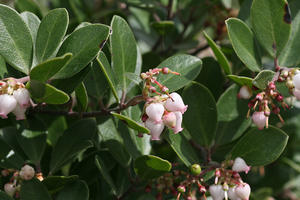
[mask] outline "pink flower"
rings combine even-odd
[[[15,98],[11,95],[6,94],[2,94],[1,96],[0,94],[0,117],[5,118],[7,118],[7,114],[14,110],[17,104],[17,102]]]
[[[239,198],[239,197],[236,193],[236,186],[229,188],[228,192],[228,196],[230,200],[241,200],[241,198]]]
[[[238,185],[235,190],[237,196],[241,198],[243,200],[248,200],[251,192],[251,188],[250,187],[247,183],[243,183],[243,184]]]
[[[13,111],[12,111],[15,116],[16,116],[16,120],[23,120],[27,117],[25,116],[26,108],[22,107],[21,107],[18,103]]]
[[[13,95],[17,101],[20,105],[22,107],[26,108],[30,106],[30,95],[27,89],[23,88],[20,88],[16,90],[13,93]]]
[[[296,89],[300,90],[300,73],[296,74],[293,78],[293,82],[295,89]]]
[[[163,121],[166,126],[170,128],[175,128],[176,124],[176,114],[173,112],[169,112],[163,116]]]
[[[246,163],[242,158],[238,157],[234,160],[234,163],[232,167],[232,170],[238,172],[245,172],[247,175],[248,171],[252,168],[246,164]]]
[[[186,111],[188,106],[186,105],[184,105],[184,103],[181,97],[178,93],[177,93],[174,92],[170,94],[170,97],[172,98],[169,98],[166,100],[165,107],[168,111],[176,112],[177,111],[181,112],[182,114]]]
[[[162,121],[162,117],[164,113],[165,110],[163,105],[160,103],[152,103],[146,107],[146,113],[150,119],[157,123],[160,123]]]
[[[212,185],[209,187],[209,191],[213,200],[223,200],[225,196],[225,193],[222,186],[220,185]]]
[[[295,96],[297,100],[300,100],[300,90],[296,88],[293,90],[293,95]]]
[[[266,121],[267,119],[263,111],[259,111],[261,112],[254,112],[252,116],[252,120],[254,124],[258,127],[258,129],[262,130],[266,124]]]
[[[22,167],[19,174],[21,178],[21,179],[26,180],[30,180],[35,176],[35,172],[34,168],[28,165],[26,165]]]
[[[160,140],[160,136],[164,128],[164,125],[162,121],[157,123],[149,118],[150,119],[147,119],[145,123],[146,129],[147,127],[150,131],[151,136],[151,140]]]
[[[6,193],[8,195],[12,197],[13,197],[16,191],[16,188],[12,183],[8,183],[4,185],[4,190]]]
[[[173,128],[172,129],[174,132],[176,134],[182,131],[184,129],[181,127],[182,123],[182,113],[180,112],[174,112],[176,116],[176,126]]]
[[[248,99],[252,96],[252,92],[250,88],[247,86],[245,85],[241,87],[239,92],[238,94],[238,98],[247,99]]]

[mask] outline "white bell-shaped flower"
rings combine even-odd
[[[16,191],[16,187],[11,183],[8,183],[4,185],[4,190],[6,194],[12,197],[13,197]]]
[[[22,107],[26,108],[30,106],[30,95],[27,89],[25,88],[20,88],[16,90],[13,93],[13,95],[17,101],[20,105]]]
[[[152,103],[146,107],[146,113],[150,119],[157,123],[160,123],[162,121],[162,117],[164,113],[165,110],[163,105],[160,103]]]
[[[21,107],[18,103],[13,111],[12,111],[15,116],[16,116],[16,120],[23,120],[27,117],[25,115],[26,109],[25,107]]]
[[[145,127],[149,129],[150,131],[151,136],[151,140],[160,140],[160,136],[164,128],[164,123],[162,121],[158,123],[157,123],[149,118],[148,118],[145,123]]]
[[[258,129],[262,130],[266,124],[266,121],[267,119],[263,111],[259,111],[261,112],[254,112],[252,116],[252,120],[254,124],[258,127]]]
[[[15,98],[11,95],[6,94],[2,94],[1,96],[0,94],[0,117],[4,119],[5,118],[7,118],[7,114],[13,111],[15,108],[17,104],[17,102]]]
[[[248,200],[251,192],[251,189],[249,185],[250,184],[244,183],[242,184],[241,184],[237,186],[236,187],[235,191],[237,196],[241,198],[243,200]]]
[[[26,180],[30,180],[35,176],[35,172],[34,168],[28,165],[26,165],[22,167],[19,173],[20,177],[22,178],[20,179]]]
[[[243,199],[239,198],[239,196],[237,196],[236,192],[235,189],[236,191],[236,186],[234,187],[229,188],[228,192],[228,196],[230,200],[241,200]]]
[[[213,200],[223,200],[225,196],[225,193],[222,186],[220,185],[212,185],[209,187],[209,191]]]
[[[184,105],[184,103],[181,97],[178,93],[174,92],[170,94],[170,97],[172,98],[169,98],[166,100],[165,107],[168,111],[176,112],[177,111],[181,112],[182,114],[186,111],[188,106],[186,105]]]
[[[293,91],[293,95],[295,96],[297,100],[300,100],[300,90],[299,90],[295,88]]]
[[[300,73],[296,74],[293,78],[293,83],[295,88],[299,90],[300,90]]]
[[[170,112],[166,113],[163,117],[163,122],[167,127],[171,128],[175,128],[176,124],[176,114],[173,112]]]
[[[238,94],[238,98],[247,99],[248,99],[252,96],[252,92],[250,88],[247,86],[245,85],[241,87]]]
[[[182,125],[182,113],[180,112],[174,112],[176,116],[176,126],[173,128],[172,129],[174,132],[176,134],[182,131],[183,130]]]
[[[247,165],[245,161],[242,158],[238,157],[234,160],[234,162],[232,168],[233,171],[240,172],[245,172],[247,175],[248,171],[250,171],[251,167]]]

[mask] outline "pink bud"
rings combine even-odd
[[[26,165],[22,167],[19,174],[21,178],[21,179],[26,180],[30,180],[35,176],[35,172],[34,168],[28,165]]]
[[[252,116],[252,120],[254,124],[258,127],[258,129],[262,130],[264,127],[266,123],[266,119],[267,119],[263,111],[259,111],[261,112],[254,112]]]
[[[165,110],[163,105],[159,103],[151,103],[146,109],[146,113],[150,119],[157,123],[160,123],[162,120],[161,119],[163,115]]]
[[[300,73],[296,74],[293,78],[293,83],[295,88],[299,90],[300,90]]]
[[[251,192],[251,188],[250,187],[247,183],[243,183],[243,184],[238,185],[235,190],[236,195],[243,200],[248,200]]]
[[[161,122],[157,123],[152,120],[150,118],[146,120],[145,124],[146,128],[148,128],[150,131],[151,136],[151,140],[160,140],[160,136],[164,128],[164,126],[163,122]]]
[[[16,120],[23,120],[27,117],[25,116],[26,108],[22,107],[21,107],[18,103],[13,111],[12,111],[15,116],[16,116]]]
[[[163,116],[163,121],[166,126],[170,128],[175,128],[176,124],[176,116],[174,112],[170,112],[166,114]]]
[[[4,185],[4,190],[6,193],[8,195],[12,197],[13,197],[16,191],[16,188],[12,183],[8,183]]]
[[[225,196],[224,190],[223,189],[221,185],[212,185],[209,187],[209,191],[213,200],[223,200]]]
[[[13,93],[13,95],[17,101],[20,105],[21,107],[25,107],[26,108],[30,106],[30,95],[27,89],[23,88],[20,88],[16,90]]]
[[[182,123],[182,113],[180,112],[174,112],[174,113],[176,116],[176,126],[173,128],[172,129],[174,132],[176,134],[182,131],[184,129],[181,127]]]
[[[238,94],[238,98],[247,99],[248,99],[252,96],[252,92],[250,88],[247,86],[245,85],[241,87],[239,92]]]
[[[173,92],[173,93],[170,94],[170,97],[172,98],[168,98],[165,105],[165,108],[170,111],[174,112],[179,111],[183,114],[187,109],[188,106],[186,105],[184,105],[184,103],[181,97],[178,93]]]
[[[247,174],[251,167],[247,165],[245,161],[242,158],[238,157],[234,160],[234,163],[232,167],[232,170],[236,172],[245,172]]]
[[[11,95],[6,94],[2,94],[1,96],[0,94],[0,117],[5,118],[7,118],[7,114],[14,110],[17,104],[17,102],[15,98]]]
[[[295,88],[293,91],[293,95],[295,96],[297,100],[300,100],[300,90],[299,90]]]
[[[236,190],[236,186],[234,187],[229,188],[228,192],[228,196],[230,200],[241,200],[241,197],[240,199],[238,195],[237,197]]]

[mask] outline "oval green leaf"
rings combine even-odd
[[[72,183],[77,180],[78,180],[78,176],[76,175],[72,175],[74,176],[49,176],[45,178],[42,182],[43,184],[47,189],[50,193],[54,193],[64,188],[65,185]]]
[[[86,89],[84,84],[83,82],[75,89],[75,93],[77,102],[78,109],[81,111],[86,111],[86,110],[88,106],[88,97]]]
[[[22,200],[49,200],[53,199],[51,198],[49,193],[44,185],[39,180],[34,178],[35,179],[33,179],[29,181],[23,181],[21,185],[20,198]]]
[[[78,180],[73,183],[66,185],[58,194],[56,200],[88,200],[89,198],[89,189],[87,185],[84,181]]]
[[[258,88],[263,90],[264,89],[268,86],[269,82],[272,81],[273,78],[275,74],[276,73],[270,70],[264,70],[262,71],[253,79],[252,84]]]
[[[246,85],[250,87],[251,89],[252,85],[253,79],[248,77],[243,76],[231,75],[227,75],[227,77],[237,84],[241,86]]]

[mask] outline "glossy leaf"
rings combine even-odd
[[[238,56],[247,67],[252,71],[260,71],[261,62],[258,53],[257,48],[255,44],[256,43],[254,35],[248,26],[242,21],[236,18],[230,18],[225,21],[226,23],[227,28],[229,37],[235,51]]]
[[[189,132],[195,142],[201,145],[206,146],[210,146],[214,139],[216,133],[217,119],[217,112],[216,103],[210,91],[204,86],[198,83],[193,83],[185,88],[182,95],[184,102],[189,106],[183,117],[183,122],[185,127]]]
[[[96,56],[99,50],[100,45],[107,40],[108,35],[109,31],[109,27],[104,25],[98,24],[92,24],[94,25],[89,25],[81,28],[73,32],[65,39],[58,52],[56,55],[61,56],[69,52],[73,54],[73,56],[68,63],[68,64],[63,67],[55,76],[56,79],[69,78],[76,74],[85,68]]]
[[[250,16],[251,16],[251,21],[253,29],[258,40],[262,46],[266,49],[268,53],[274,57],[278,57],[285,46],[289,38],[291,27],[291,16],[288,4],[286,0],[254,0],[252,4]]]
[[[140,178],[145,179],[150,179],[157,178],[163,175],[171,170],[172,166],[170,162],[159,157],[151,155],[145,155],[138,158],[134,161],[134,169],[136,173]]]
[[[112,33],[110,37],[110,41],[112,58],[112,67],[115,73],[116,78],[118,82],[119,88],[125,92],[128,85],[129,85],[129,81],[125,77],[126,72],[130,72],[134,73],[136,69],[137,55],[137,48],[135,39],[133,34],[129,26],[126,21],[122,18],[118,16],[114,16],[111,23]]]
[[[276,160],[280,155],[283,151],[286,145],[288,140],[288,136],[286,133],[279,129],[271,126],[267,129],[261,130],[256,129],[258,128],[253,128],[248,132],[236,143],[231,152],[232,158],[240,157],[244,159],[249,165],[253,166],[257,166],[266,165]]]
[[[207,41],[207,42],[213,51],[220,65],[223,69],[226,75],[233,73],[231,71],[231,67],[229,63],[229,62],[224,54],[217,45],[209,36],[207,33],[203,32],[204,35]]]
[[[88,98],[86,89],[84,84],[83,82],[75,89],[76,101],[77,99],[77,104],[79,107],[80,111],[85,111],[87,109],[88,105]]]
[[[39,180],[34,178],[35,179],[33,179],[29,181],[23,181],[21,185],[20,198],[22,200],[42,200],[40,199],[46,200],[50,200],[52,199],[45,186]]]
[[[55,172],[57,170],[65,164],[69,162],[75,157],[79,154],[78,153],[92,146],[94,146],[93,145],[90,140],[95,136],[97,130],[95,121],[92,119],[84,119],[75,123],[73,126],[69,127],[59,139],[56,144],[53,150],[51,158],[50,167],[51,172]]]
[[[30,75],[31,80],[35,80],[43,82],[45,82],[47,81],[57,73],[67,62],[71,59],[72,55],[71,53],[68,53],[60,57],[53,58],[41,63],[35,67],[31,70]]]
[[[168,58],[161,63],[159,65],[157,68],[162,68],[166,67],[172,70],[173,71],[180,73],[180,77],[179,75],[171,74],[171,73],[166,75],[161,73],[158,77],[157,80],[162,84],[168,87],[170,91],[170,92],[175,91],[187,85],[188,84],[198,76],[202,68],[202,61],[198,58],[193,56],[182,54],[180,55],[176,55],[169,58]]]
[[[253,83],[253,85],[260,89],[265,89],[268,85],[269,82],[272,81],[273,78],[275,74],[276,73],[270,70],[264,70],[260,72],[254,79],[252,83]]]
[[[241,86],[246,85],[250,87],[251,89],[252,85],[253,79],[248,77],[243,76],[231,75],[227,75],[227,77],[237,84]]]
[[[66,185],[58,194],[56,200],[88,200],[89,198],[89,189],[87,185],[84,181],[78,180],[73,183]]]
[[[32,60],[33,44],[31,35],[29,30],[27,26],[20,16],[16,11],[9,7],[2,4],[0,4],[0,35],[1,33],[0,41],[0,53],[5,59],[7,63],[8,63],[16,69],[28,75]]]
[[[79,179],[77,175],[72,175],[74,176],[49,176],[45,178],[42,182],[43,184],[47,189],[50,193],[54,193],[64,188],[65,185],[70,184]]]

